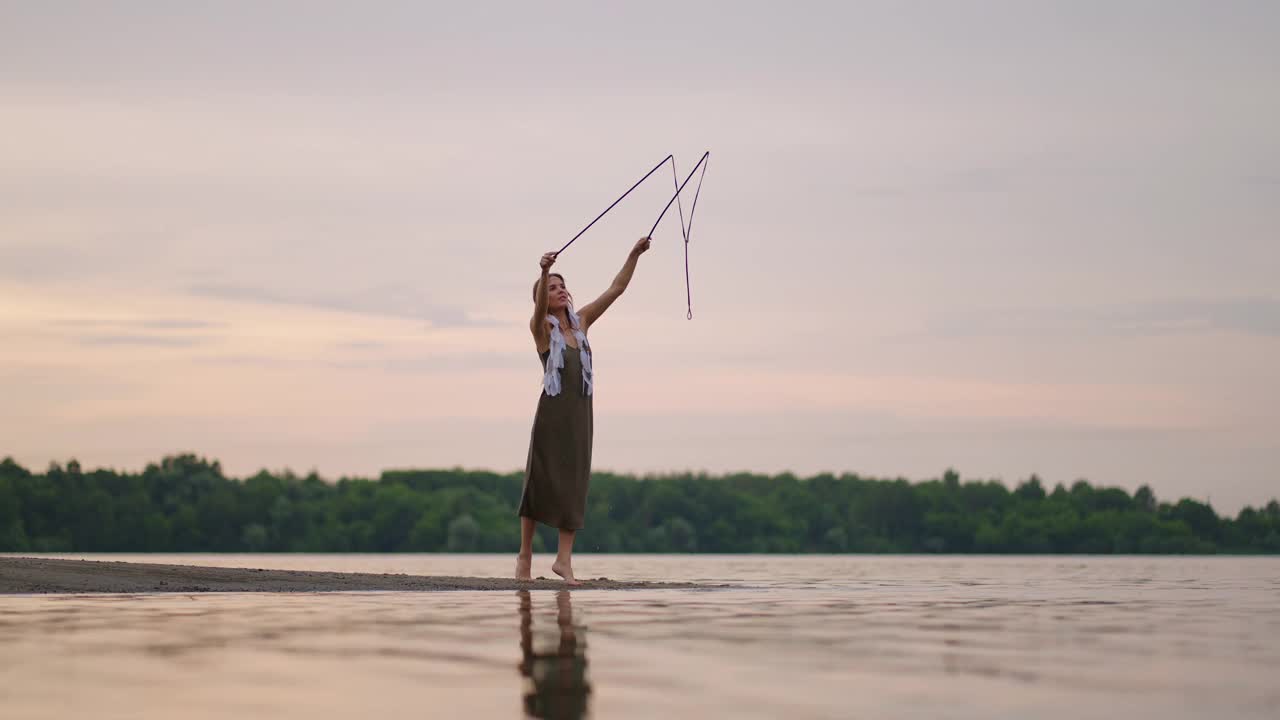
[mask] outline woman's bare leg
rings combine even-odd
[[[568,585],[575,585],[579,584],[574,577],[571,562],[572,549],[576,531],[572,530],[560,529],[559,536],[557,558],[553,564],[552,570],[563,578]]]
[[[521,516],[521,546],[517,559],[515,576],[517,580],[531,580],[532,542],[536,524],[532,518]]]

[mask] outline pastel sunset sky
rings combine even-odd
[[[183,450],[219,459],[232,476],[266,469],[368,476],[396,467],[522,468],[542,374],[527,326],[539,255],[559,247],[662,157],[674,152],[683,177],[704,150],[712,152],[689,247],[694,319],[686,320],[682,240],[675,212],[664,219],[627,292],[592,331],[596,370],[594,467],[617,472],[847,472],[924,480],[954,466],[965,477],[1151,486],[1163,500],[1191,495],[1229,513],[1280,493],[1280,2],[638,2],[634,3],[227,2],[2,2],[0,15],[0,453],[39,470],[52,460],[132,470]],[[581,304],[601,292],[672,193],[669,174],[652,179],[567,250],[556,266]]]

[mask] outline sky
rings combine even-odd
[[[687,321],[683,239],[676,214],[665,217],[625,294],[591,330],[596,370],[594,467],[598,472],[841,473],[926,480],[954,467],[964,478],[1152,487],[1162,500],[1193,496],[1227,513],[1280,495],[1280,3],[1264,2],[650,2],[610,8],[604,3],[6,2],[0,11],[0,453],[40,471],[52,460],[132,471],[181,451],[217,459],[233,477],[264,469],[369,477],[391,468],[523,469],[542,373],[528,326],[540,254],[560,247],[668,153],[684,177],[705,150],[711,153],[688,248],[694,319]],[[601,293],[674,192],[666,170],[647,181],[556,261],[579,305]]]

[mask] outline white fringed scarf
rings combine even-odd
[[[548,319],[552,325],[550,336],[550,350],[546,365],[543,383],[544,392],[549,396],[557,396],[562,390],[561,377],[564,364],[564,352],[567,345],[558,320],[555,316],[547,315]],[[585,334],[581,329],[579,316],[570,307],[567,311],[580,352],[582,370],[583,390],[585,395],[592,395],[593,377],[590,347]]]

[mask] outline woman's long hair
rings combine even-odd
[[[536,281],[532,289],[532,299],[536,304],[537,298],[537,291],[540,280]],[[559,277],[563,285],[565,282],[564,276],[559,273],[548,273],[548,280],[552,277]],[[568,292],[569,300],[569,308],[572,309],[574,305],[574,300],[571,292]]]

